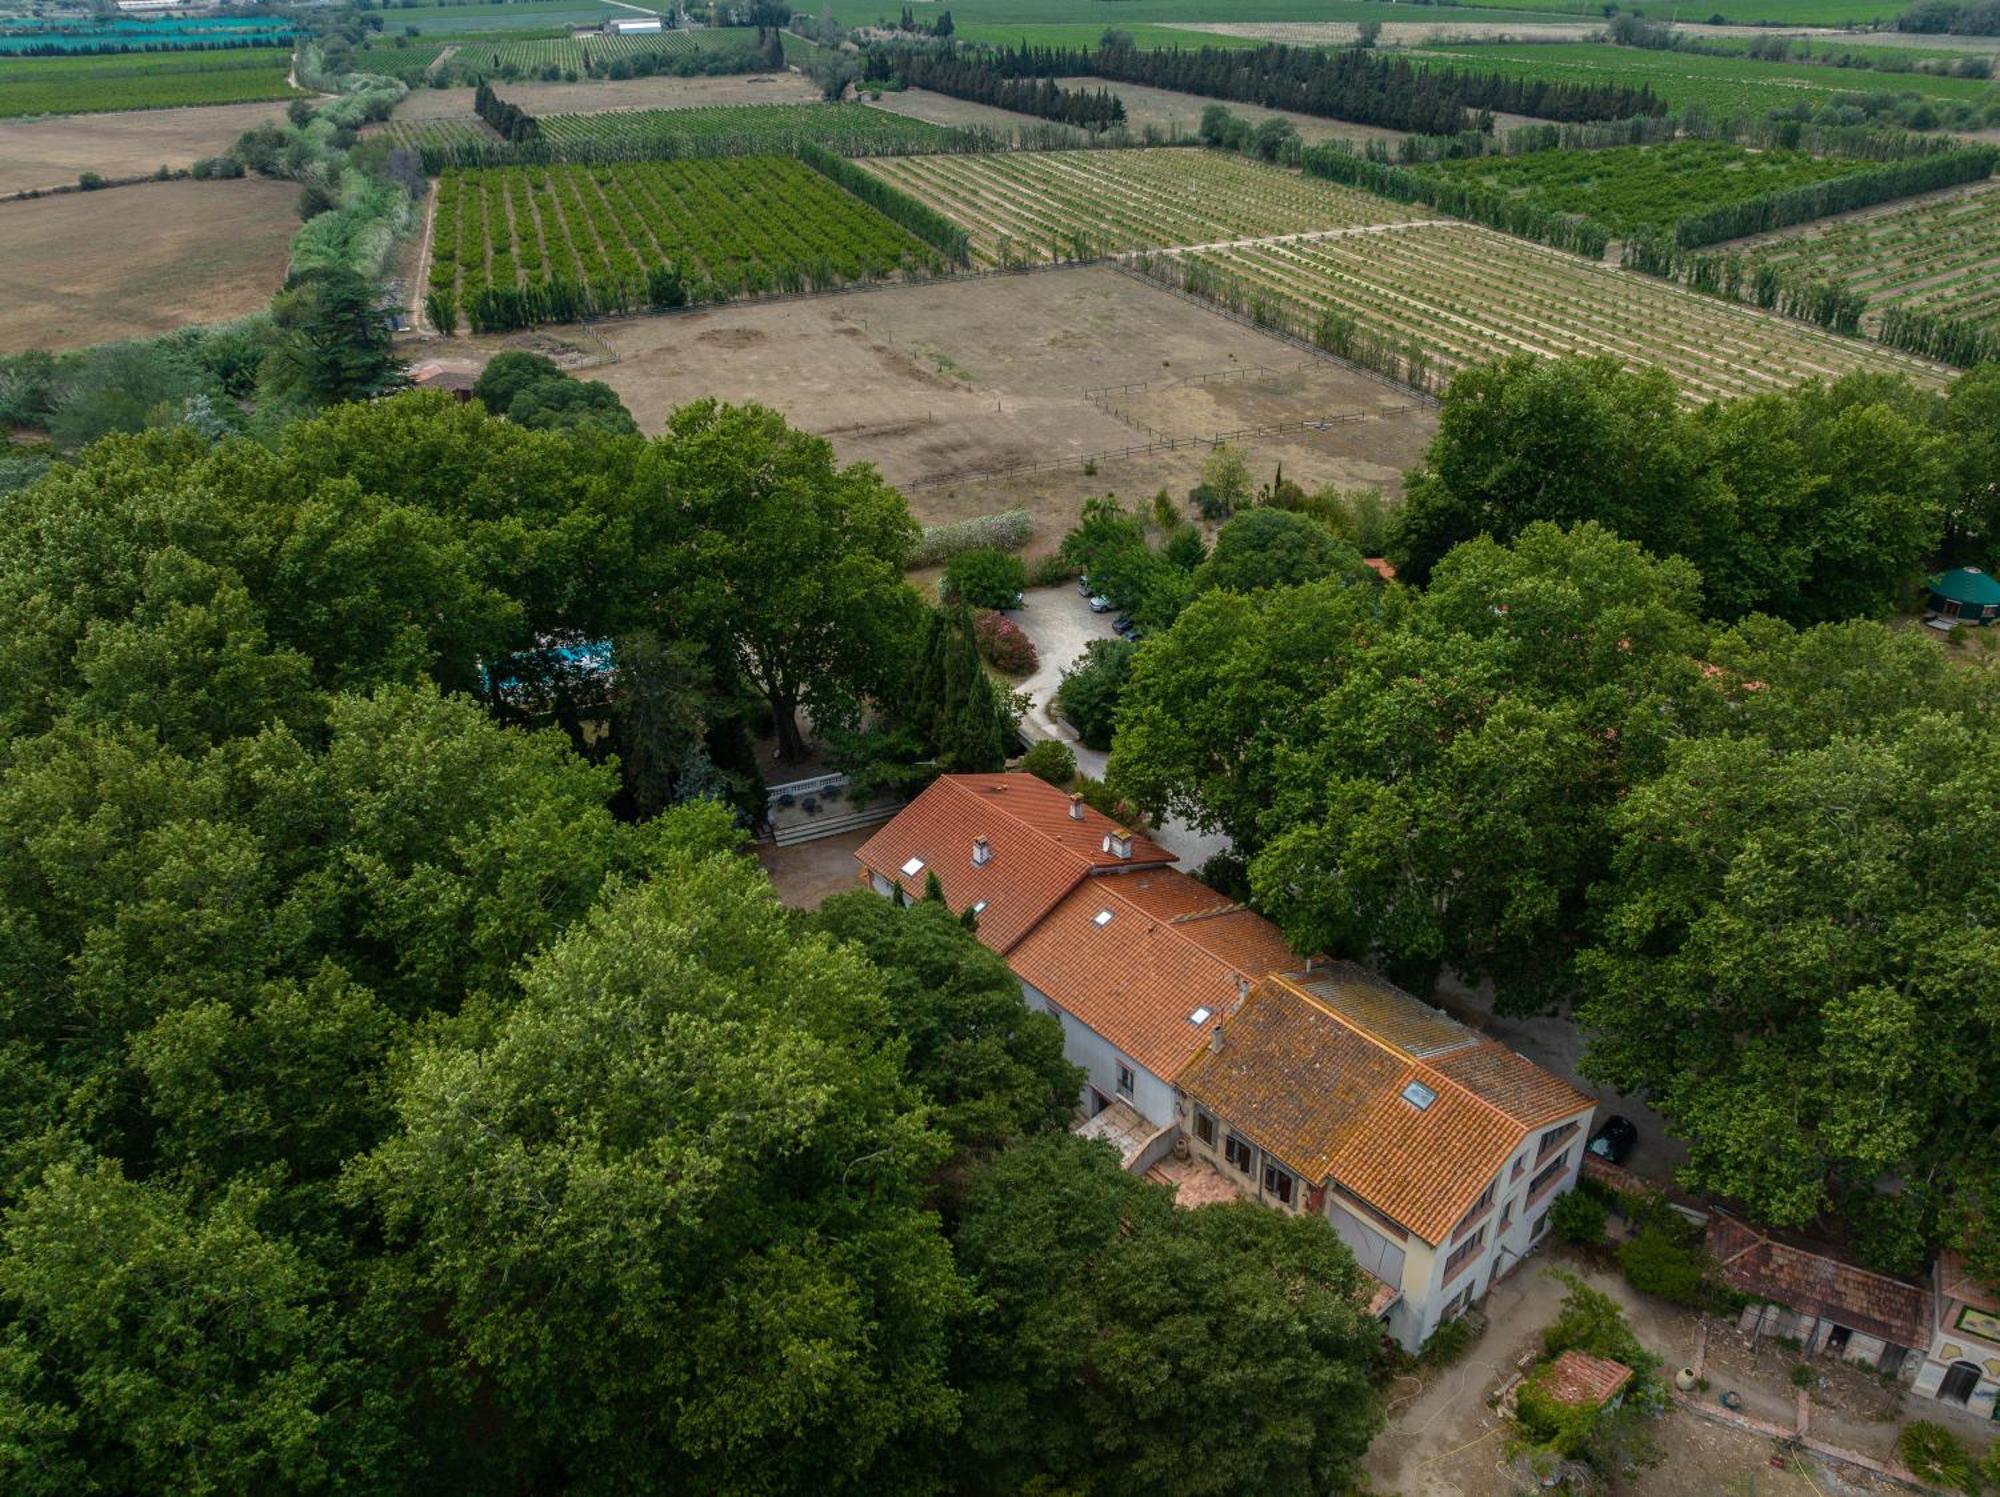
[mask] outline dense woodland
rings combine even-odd
[[[740,754],[751,721],[795,738],[798,708],[826,735],[870,705],[936,767],[997,768],[1003,707],[965,647],[964,613],[934,614],[900,580],[916,531],[898,494],[758,408],[687,407],[650,443],[585,394],[568,402],[587,419],[529,425],[564,402],[549,369],[517,355],[465,407],[431,394],[336,407],[264,445],[183,428],[105,438],[0,504],[0,1487],[11,1493],[970,1492],[1321,1493],[1342,1488],[1380,1421],[1359,1270],[1329,1228],[1246,1205],[1192,1214],[1063,1131],[1078,1083],[1053,1020],[1027,1011],[1010,972],[941,906],[847,895],[810,917],[786,914],[738,841],[756,800]],[[551,641],[614,639],[611,678],[569,668]]]
[[[1446,393],[1439,433],[1387,537],[1409,586],[1372,589],[1334,552],[1301,578],[1290,545],[1218,588],[1161,580],[1172,564],[1097,514],[1073,538],[1167,625],[1127,661],[1113,710],[1112,787],[1148,811],[1172,811],[1231,838],[1235,854],[1209,875],[1251,896],[1299,948],[1365,955],[1420,990],[1445,977],[1492,981],[1505,1009],[1569,1009],[1586,1028],[1588,1073],[1654,1100],[1692,1150],[1682,1178],[1769,1222],[1842,1236],[1878,1267],[1914,1274],[1947,1242],[2000,1273],[1986,1202],[2000,1166],[1993,1116],[1969,1106],[1962,1075],[1997,1043],[1989,1006],[2000,889],[1986,853],[2000,810],[1999,676],[1884,618],[1941,546],[1984,555],[2000,531],[2000,366],[1969,373],[1945,398],[1872,376],[1689,412],[1664,377],[1599,361],[1519,359],[1463,372]],[[1217,535],[1280,506],[1352,529],[1352,510],[1278,479]]]

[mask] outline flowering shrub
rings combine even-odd
[[[1023,675],[1034,671],[1039,663],[1037,651],[1028,635],[1012,620],[997,612],[983,610],[975,618],[975,638],[981,657],[996,669],[1008,675]]]

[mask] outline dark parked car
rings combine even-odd
[[[1622,1164],[1635,1146],[1638,1138],[1637,1128],[1630,1120],[1621,1115],[1613,1115],[1607,1119],[1591,1138],[1588,1146],[1591,1153],[1615,1165]]]

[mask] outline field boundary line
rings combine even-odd
[[[441,186],[437,179],[428,179],[424,227],[418,260],[413,277],[410,315],[412,328],[422,336],[432,333],[427,311],[429,270],[432,256],[435,212]]]

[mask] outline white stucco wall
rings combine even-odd
[[[1106,1098],[1122,1097],[1155,1126],[1166,1127],[1176,1122],[1176,1092],[1172,1085],[1117,1050],[1114,1046],[1030,984],[1022,980],[1023,998],[1031,1009],[1055,1014],[1063,1026],[1065,1058],[1086,1070],[1088,1083]],[[1129,1094],[1119,1092],[1116,1073],[1121,1062],[1131,1070],[1135,1086]]]

